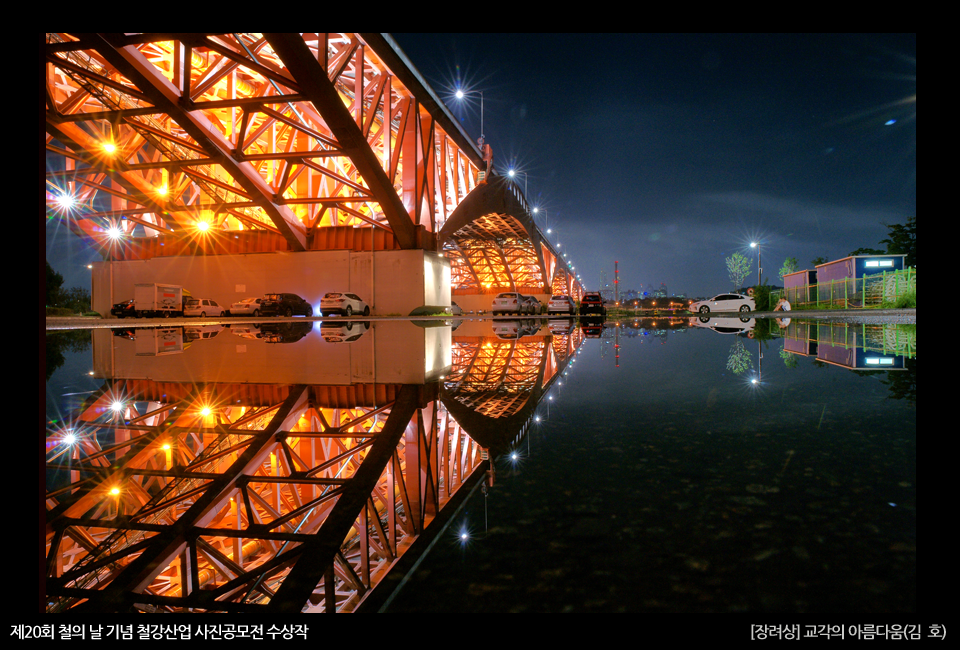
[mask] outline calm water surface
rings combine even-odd
[[[530,421],[529,434],[514,451],[497,458],[492,486],[476,490],[385,608],[395,612],[915,612],[916,603],[916,328],[880,331],[805,328],[797,320],[787,329],[708,323],[683,320],[667,325],[642,321],[589,333],[563,375],[549,386]],[[65,361],[47,382],[47,415],[54,421],[104,382],[90,375],[91,351],[65,352]],[[908,350],[907,356],[864,350],[863,338]]]

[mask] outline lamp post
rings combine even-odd
[[[762,282],[761,278],[762,270],[762,266],[760,248],[760,244],[757,242],[751,242],[750,245],[751,248],[756,248],[758,253],[758,286]]]
[[[479,93],[481,101],[481,117],[480,140],[480,146],[482,146],[485,138],[484,134],[483,123],[483,90],[478,90],[476,91],[470,91],[473,92]],[[456,98],[462,100],[466,94],[462,89],[457,89],[455,93]]]
[[[523,174],[525,182],[524,189],[524,198],[526,201],[527,189],[527,172],[519,172],[512,168],[508,169],[508,177],[512,178],[518,174]]]

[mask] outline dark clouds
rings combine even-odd
[[[916,210],[916,148],[915,101],[903,101],[916,93],[915,35],[412,35],[398,34],[393,37],[440,95],[454,81],[448,72],[459,64],[462,80],[484,91],[484,133],[494,148],[497,167],[516,164],[527,171],[528,198],[549,208],[550,221],[588,286],[596,288],[601,269],[611,275],[615,258],[619,261],[623,288],[664,281],[670,289],[698,295],[729,289],[723,258],[738,250],[750,255],[749,240],[764,241],[764,275],[777,285],[776,271],[786,257],[797,257],[804,266],[815,256],[841,257],[858,248],[877,245],[887,232],[883,224],[902,222]],[[478,135],[478,109],[449,103],[469,134]]]

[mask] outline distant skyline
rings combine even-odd
[[[480,133],[479,90],[484,96],[483,129],[499,174],[515,165],[530,202],[542,208],[537,218],[542,226],[549,219],[552,241],[567,253],[588,290],[598,290],[601,269],[612,278],[614,260],[618,260],[622,287],[665,283],[671,291],[703,296],[732,289],[724,259],[739,251],[751,260],[754,283],[758,262],[750,241],[760,241],[765,279],[776,286],[784,259],[794,256],[805,269],[815,257],[840,258],[861,247],[879,247],[889,224],[903,223],[916,212],[916,38],[914,34],[844,35],[442,34],[390,34],[475,142]],[[98,252],[62,227],[46,226],[46,257],[68,286],[90,286],[86,265],[101,258]],[[469,92],[461,101],[453,96],[458,84]]]

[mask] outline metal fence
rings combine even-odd
[[[916,291],[916,269],[911,267],[902,270],[878,273],[858,278],[847,278],[821,283],[788,288],[772,291],[770,299],[771,305],[775,304],[781,297],[785,297],[794,308],[853,307],[879,307],[885,303],[894,303],[899,297]]]
[[[858,324],[795,321],[791,322],[783,333],[783,338],[801,342],[809,351],[811,342],[823,346],[851,348],[884,354],[894,354],[909,358],[917,357],[916,327],[912,325],[890,324]]]

